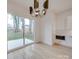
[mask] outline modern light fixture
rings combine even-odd
[[[37,16],[41,16],[45,15],[48,8],[48,0],[45,0],[44,5],[43,3],[43,8],[42,12],[39,8],[39,0],[34,0],[34,7],[30,6],[29,8],[30,12],[30,15],[37,17]]]

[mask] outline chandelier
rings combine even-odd
[[[41,16],[46,15],[46,14],[48,7],[48,0],[45,0],[43,4],[43,9],[41,11],[39,8],[39,1],[38,0],[34,0],[34,7],[30,6],[29,9],[31,17],[32,16],[36,16],[34,17]]]

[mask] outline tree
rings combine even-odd
[[[14,21],[13,19],[14,23],[14,28],[15,30],[13,31],[18,32],[19,30],[19,17],[17,16],[13,16]]]

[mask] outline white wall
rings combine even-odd
[[[57,14],[56,27],[57,32],[58,31],[63,30],[61,31],[70,30],[72,29],[71,24],[69,25],[70,27],[70,29],[66,28],[68,27],[67,23],[68,25],[68,22],[72,22],[72,20],[67,18],[72,17],[72,10],[71,9],[66,11],[65,11],[58,14]]]
[[[50,45],[52,45],[54,41],[55,37],[55,16],[53,12],[49,11],[48,11],[46,15],[42,18],[41,19],[41,39],[43,43]]]
[[[72,40],[71,35],[72,29],[71,25],[72,27],[72,10],[68,10],[66,11],[55,15],[53,12],[49,11],[47,13],[44,17],[40,19],[41,21],[41,30],[40,28],[41,32],[41,40],[44,44],[45,43],[49,45],[53,45],[53,44],[55,41],[55,35],[57,34],[61,35],[65,35],[66,36],[66,40],[65,41],[57,42],[63,45],[71,47],[72,45]]]
[[[72,45],[72,37],[71,39],[72,33],[72,10],[70,10],[72,9],[68,10],[58,14],[57,16],[56,23],[56,35],[62,35],[66,36],[66,37],[65,41],[63,41],[57,42],[60,44],[71,47]]]
[[[35,31],[34,29],[35,35],[35,42],[40,42],[41,40],[41,25],[40,18],[34,18],[35,20],[35,25],[34,23],[35,27]]]

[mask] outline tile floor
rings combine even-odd
[[[8,59],[72,59],[72,49],[71,48],[63,47],[62,46],[55,48],[57,47],[53,47],[43,44],[33,44],[31,45],[26,47],[15,51],[8,54]]]

